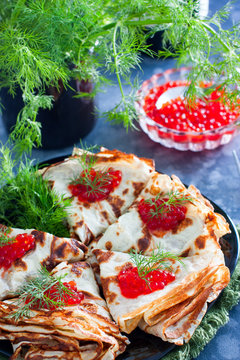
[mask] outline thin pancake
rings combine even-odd
[[[167,285],[163,289],[145,295],[141,295],[133,299],[127,298],[121,294],[118,279],[118,275],[121,270],[130,264],[134,265],[129,254],[120,253],[96,249],[92,251],[96,256],[99,263],[102,287],[108,306],[113,317],[119,325],[121,330],[130,333],[139,325],[145,330],[158,336],[166,340],[166,333],[170,332],[170,327],[172,323],[166,325],[166,321],[175,316],[180,315],[174,324],[176,328],[167,339],[169,341],[179,344],[189,340],[189,329],[191,326],[191,335],[200,322],[206,310],[206,302],[211,301],[216,298],[221,290],[228,284],[230,277],[228,268],[224,264],[223,254],[220,249],[216,249],[215,253],[207,253],[191,256],[184,259],[184,265],[172,260],[172,265],[175,275],[175,280]],[[183,323],[191,325],[184,328],[180,336],[179,334]],[[154,325],[158,326],[163,325],[164,333],[161,328],[155,331]],[[187,304],[189,311],[185,309]]]
[[[103,236],[92,242],[91,247],[96,248],[124,252],[128,252],[132,249],[136,249],[137,251],[147,255],[160,246],[163,250],[171,252],[178,255],[186,256],[196,254],[206,250],[211,251],[211,248],[220,247],[218,243],[220,237],[229,232],[229,226],[222,216],[214,212],[212,207],[208,201],[203,197],[197,189],[192,186],[187,189],[177,177],[173,176],[172,179],[168,176],[156,172],[152,174],[148,183],[134,203],[127,212],[118,218],[118,220],[107,229]],[[138,203],[143,199],[155,198],[158,193],[164,195],[172,191],[177,191],[186,197],[190,197],[194,203],[188,202],[183,205],[187,207],[186,217],[177,227],[171,230],[150,231],[147,226],[142,220],[138,211]]]
[[[8,237],[13,238],[20,234],[24,233],[33,235],[35,239],[35,245],[34,249],[30,250],[23,256],[12,263],[11,267],[7,271],[3,268],[0,269],[0,287],[1,291],[0,296],[0,300],[13,296],[16,291],[21,287],[24,280],[31,277],[35,276],[41,266],[45,266],[49,270],[58,264],[63,261],[76,261],[84,259],[85,255],[88,251],[87,247],[74,239],[66,238],[60,238],[48,233],[31,229],[26,229],[26,230],[15,228],[11,228]],[[7,228],[5,225],[0,225],[1,230]]]
[[[79,160],[82,154],[81,150],[74,149],[75,155],[62,162],[53,165],[41,170],[43,177],[49,181],[51,185],[59,195],[68,198],[73,198],[71,205],[67,211],[68,213],[67,220],[73,235],[78,237],[81,241],[87,244],[95,237],[102,233],[111,224],[131,205],[149,179],[150,173],[154,170],[154,166],[151,160],[139,158],[132,154],[128,154],[115,150],[110,151],[105,149],[95,155],[97,160],[94,166],[95,170],[105,171],[110,168],[121,171],[122,177],[120,184],[112,191],[106,199],[92,203],[79,201],[77,197],[73,197],[68,187],[71,181],[79,177],[83,169]]]
[[[85,360],[106,359],[114,359],[120,353],[124,351],[128,342],[126,337],[122,336],[117,325],[111,319],[105,302],[100,296],[98,288],[91,267],[85,262],[80,262],[72,264],[68,264],[63,262],[54,269],[52,274],[53,276],[66,274],[63,281],[75,281],[77,286],[78,291],[84,292],[84,300],[78,305],[65,307],[59,310],[31,310],[31,318],[21,318],[17,323],[12,319],[7,316],[16,309],[15,300],[6,300],[0,303],[0,337],[8,339],[13,343],[15,351],[12,359],[16,359],[26,351],[25,359],[55,359],[59,358],[64,359],[81,359]]]

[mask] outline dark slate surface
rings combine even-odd
[[[189,151],[185,152],[181,152],[173,149],[168,149],[151,141],[142,131],[129,131],[127,134],[121,126],[114,126],[107,123],[104,118],[99,117],[96,127],[84,140],[88,144],[99,144],[111,149],[116,148],[128,152],[132,152],[140,156],[149,157],[155,159],[157,169],[170,175],[175,174],[180,177],[183,182],[187,184],[191,183],[197,186],[201,191],[204,194],[216,203],[233,219],[236,224],[240,223],[240,177],[233,156],[233,149],[237,152],[240,158],[240,136],[237,137],[228,144],[214,150],[195,153]],[[230,321],[226,326],[219,330],[217,335],[208,345],[197,359],[200,360],[240,360],[240,343],[239,330],[240,324],[240,304],[230,312]],[[142,64],[143,71],[138,73],[141,80],[145,80],[153,74],[175,66],[174,60],[159,61],[154,59],[144,58]],[[111,108],[114,103],[118,101],[120,94],[117,86],[106,88],[106,92],[98,95],[95,102],[101,111],[105,111]],[[52,157],[64,155],[71,153],[72,147],[56,150],[34,150],[32,156],[39,161],[44,161]],[[240,1],[236,1],[232,8],[231,20],[235,22],[240,21]],[[219,0],[218,1],[210,0],[210,13],[224,5],[227,1]],[[0,141],[6,142],[7,136],[0,118]],[[129,90],[125,87],[125,91]]]

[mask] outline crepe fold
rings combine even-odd
[[[129,254],[96,249],[92,251],[96,255],[100,268],[100,274],[104,295],[111,313],[114,319],[119,325],[121,330],[127,333],[131,332],[138,326],[145,331],[161,338],[164,340],[180,345],[189,341],[193,333],[201,321],[207,309],[207,303],[212,301],[218,296],[220,292],[228,283],[230,279],[229,269],[225,266],[222,252],[219,248],[213,253],[204,252],[199,255],[195,255],[184,258],[182,264],[175,260],[171,260],[171,265],[175,276],[175,280],[167,285],[161,290],[155,291],[149,294],[141,295],[133,299],[123,296],[119,287],[118,276],[119,272],[130,265],[135,266]]]
[[[219,247],[219,238],[229,232],[229,225],[221,215],[215,212],[209,201],[203,197],[199,191],[192,185],[186,188],[178,178],[173,175],[171,179],[168,175],[153,172],[145,187],[127,212],[120,216],[114,224],[110,225],[104,234],[90,244],[94,248],[123,252],[128,252],[132,249],[147,255],[151,254],[154,249],[161,247],[162,250],[169,251],[174,254],[184,256],[191,256],[206,251],[214,252],[216,247]],[[181,198],[182,194],[192,200],[183,204],[187,207],[186,218],[175,228],[171,230],[167,230],[149,231],[148,227],[142,220],[138,211],[138,204],[141,200],[154,199],[158,193],[165,197],[172,192],[177,192]]]
[[[41,266],[43,266],[50,270],[63,261],[68,261],[72,262],[84,259],[88,249],[85,245],[74,239],[66,238],[60,238],[48,233],[32,229],[7,228],[6,226],[0,224],[0,229],[3,230],[8,229],[9,233],[8,234],[9,238],[14,238],[19,234],[25,233],[34,236],[35,240],[35,247],[19,259],[15,260],[7,271],[3,268],[0,269],[0,300],[7,298],[12,297],[16,291],[18,291],[24,281],[36,275]]]
[[[11,358],[13,360],[23,358],[26,360],[56,359],[93,360],[102,359],[106,360],[115,359],[117,355],[123,352],[128,342],[127,338],[120,333],[119,328],[111,319],[106,303],[100,296],[98,287],[95,281],[93,272],[89,264],[85,262],[77,262],[73,264],[62,262],[52,271],[52,276],[65,275],[64,281],[75,281],[78,290],[84,294],[84,298],[79,305],[67,306],[62,309],[56,310],[31,310],[31,317],[27,318],[22,318],[16,323],[9,315],[18,308],[15,303],[15,299],[7,300],[0,302],[0,339],[7,339],[11,341],[14,349],[14,353]]]
[[[80,159],[86,152],[76,148],[73,153],[73,156],[63,161],[45,168],[40,171],[44,179],[48,180],[51,186],[59,196],[72,199],[71,205],[67,208],[67,219],[72,235],[80,239],[83,243],[88,244],[91,240],[104,232],[108,226],[114,222],[133,202],[147,182],[154,167],[153,161],[148,159],[138,157],[132,154],[128,154],[115,150],[109,150],[102,148],[100,152],[94,155],[96,160],[93,169],[103,171],[110,169],[121,171],[122,176],[120,184],[111,192],[107,198],[97,202],[87,203],[78,200],[76,196],[73,197],[68,186],[75,179],[79,178],[83,170]],[[90,152],[87,156],[92,156]]]

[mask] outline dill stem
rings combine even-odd
[[[117,23],[114,30],[113,37],[113,49],[114,61],[116,72],[116,74],[119,86],[123,101],[124,101],[125,96],[123,90],[122,84],[119,72],[119,70],[117,62],[117,58],[118,56],[116,48],[116,36],[119,25],[119,23]]]
[[[20,13],[21,6],[23,6],[25,4],[26,0],[18,0],[15,6],[15,7],[12,12],[11,18],[11,22],[17,21],[16,20],[18,17]]]
[[[172,24],[172,20],[171,18],[167,18],[158,17],[154,18],[141,20],[135,20],[137,19],[131,20],[130,18],[126,20],[123,21],[124,25],[137,26],[157,25],[164,24]],[[112,22],[107,24],[102,27],[103,32],[117,26],[118,22]],[[137,16],[138,15],[134,16],[137,17]]]
[[[205,29],[206,29],[213,35],[217,38],[219,42],[227,52],[231,53],[233,55],[237,58],[239,58],[239,56],[231,49],[230,48],[226,43],[227,42],[223,41],[221,37],[210,25],[203,21],[201,21],[202,24]]]
[[[158,17],[149,19],[141,20],[129,20],[125,21],[125,23],[126,25],[137,26],[139,25],[140,26],[157,25],[164,24],[171,24],[173,23],[171,18],[167,18]]]

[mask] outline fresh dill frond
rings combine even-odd
[[[8,236],[11,231],[11,230],[12,229],[3,227],[1,228],[0,229],[0,247],[7,245],[8,245],[14,242],[16,240],[13,238],[11,238]]]
[[[63,197],[59,198],[55,191],[51,189],[47,181],[38,174],[37,169],[30,160],[20,161],[17,167],[15,166],[16,176],[14,173],[14,167],[15,163],[10,156],[9,151],[7,147],[2,146],[0,150],[0,154],[2,154],[0,166],[0,218],[0,224],[12,227],[17,227],[23,229],[34,228],[38,230],[43,231],[62,237],[69,237],[69,232],[64,222],[67,216],[66,209],[70,206],[71,200]],[[8,173],[8,169],[12,169]]]
[[[135,250],[131,250],[130,254],[131,258],[131,259],[136,266],[138,270],[138,274],[140,278],[142,278],[149,285],[149,281],[146,276],[151,272],[155,270],[167,270],[170,272],[174,271],[173,270],[172,265],[173,260],[174,262],[178,261],[181,265],[184,265],[182,258],[175,255],[169,252],[164,251],[159,247],[155,250],[153,250],[150,256],[146,256],[141,253],[142,252],[139,253]]]
[[[149,219],[153,218],[154,217],[160,217],[164,214],[170,213],[173,206],[174,207],[180,206],[189,202],[193,204],[194,204],[194,200],[188,195],[181,193],[177,190],[173,191],[173,190],[163,195],[159,192],[154,199],[148,199],[144,200],[146,204],[153,206],[154,207],[150,209],[150,215]],[[160,201],[157,200],[162,200]]]
[[[39,271],[37,276],[27,281],[15,295],[19,297],[12,303],[18,308],[7,317],[14,319],[16,321],[22,318],[31,316],[31,309],[46,309],[50,310],[63,308],[65,304],[65,296],[72,294],[72,290],[65,286],[62,281],[66,275],[56,276],[51,276],[49,272],[44,267],[40,267]],[[51,291],[49,294],[49,289]]]
[[[121,95],[120,101],[110,109],[107,119],[124,125],[126,129],[133,127],[136,116],[133,103],[134,97],[130,95],[137,90],[135,82],[129,78],[133,69],[141,69],[141,58],[143,53],[155,54],[145,43],[158,31],[163,31],[163,50],[158,52],[160,57],[174,56],[178,60],[178,64],[191,64],[192,68],[189,77],[191,84],[187,92],[187,97],[192,104],[201,90],[197,85],[201,81],[215,80],[224,86],[226,96],[233,104],[238,104],[239,90],[236,85],[240,79],[239,65],[240,57],[240,36],[239,23],[228,29],[223,28],[221,24],[229,14],[231,2],[210,18],[200,19],[198,12],[198,1],[192,0],[139,0],[135,1],[123,0],[114,1],[102,0],[87,0],[82,1],[62,0],[49,1],[43,0],[16,1],[12,0],[2,2],[0,9],[1,22],[0,27],[0,87],[7,87],[13,96],[18,86],[23,92],[24,107],[19,115],[11,137],[18,152],[31,151],[32,147],[41,145],[41,129],[37,119],[37,114],[40,108],[49,108],[54,104],[51,96],[46,95],[46,89],[51,86],[58,88],[60,78],[64,88],[68,88],[70,77],[86,81],[92,81],[95,85],[95,89],[101,89],[101,85],[109,82],[109,73],[119,87]],[[123,83],[128,85],[127,94],[123,87]]]
[[[88,172],[92,169],[95,164],[97,160],[97,157],[95,153],[96,149],[98,152],[99,148],[99,145],[89,145],[89,146],[83,143],[80,139],[81,154],[78,158],[78,160],[83,170]]]
[[[79,177],[71,182],[72,185],[84,185],[85,189],[90,196],[92,193],[96,194],[100,194],[105,192],[104,186],[105,187],[111,181],[111,177],[107,171],[97,171],[91,172],[91,170],[83,170],[83,171]]]
[[[94,170],[94,166],[97,161],[97,157],[95,153],[92,152],[100,147],[96,145],[92,146],[87,146],[89,147],[84,146],[82,142],[80,142],[82,151],[80,157],[77,158],[82,168],[82,172],[80,174],[70,181],[70,185],[83,185],[89,195],[93,194],[100,194],[105,192],[104,187],[110,182],[112,178],[110,174],[108,173],[108,169],[105,171]]]

